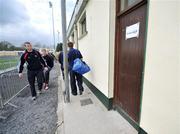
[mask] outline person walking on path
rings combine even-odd
[[[75,96],[77,95],[77,91],[76,80],[79,88],[79,93],[81,96],[84,90],[83,86],[81,85],[83,84],[82,75],[78,73],[73,71],[72,68],[73,68],[74,60],[77,58],[81,59],[83,58],[79,50],[73,48],[74,44],[71,42],[69,42],[68,45],[69,49],[68,56],[69,67],[70,77],[70,82],[72,95],[76,95]]]
[[[33,101],[34,100],[35,100],[37,96],[37,94],[35,88],[35,78],[37,78],[38,88],[39,93],[40,95],[43,85],[44,78],[43,75],[43,69],[48,70],[47,66],[40,53],[32,48],[32,44],[29,42],[25,42],[24,45],[26,49],[24,53],[22,55],[20,59],[19,73],[19,77],[22,78],[23,76],[22,72],[24,67],[24,64],[26,61],[27,65],[27,74],[28,80],[30,87]]]
[[[51,57],[54,59],[52,60],[56,62],[57,60],[56,56],[51,52],[48,51],[50,50],[46,50],[47,54],[51,56]]]
[[[48,68],[48,70],[46,71],[44,71],[44,83],[45,81],[44,89],[47,90],[48,90],[49,78],[50,72],[54,65],[54,61],[53,57],[49,54],[47,53],[46,49],[43,49],[41,50],[43,58],[47,64]]]
[[[62,75],[64,81],[64,73],[63,60],[63,52],[61,51],[58,57],[58,60],[60,64]]]

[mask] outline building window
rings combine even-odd
[[[85,34],[87,30],[86,29],[86,18],[84,18],[81,23],[81,27],[82,31],[81,29],[81,34],[84,35]]]
[[[74,43],[74,32],[73,32],[70,37],[71,37],[70,40],[70,41]]]
[[[87,33],[87,24],[86,17],[86,13],[84,13],[81,18],[79,22],[79,32],[80,38],[84,37]]]
[[[143,0],[120,0],[121,2],[120,3],[121,11],[123,11],[136,4],[142,1]]]

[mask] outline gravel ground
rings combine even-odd
[[[16,105],[19,107],[15,108],[9,105],[6,105],[4,109],[0,111],[0,115],[3,115],[7,117],[7,119],[0,119],[0,134],[52,134],[56,126],[57,119],[57,115],[56,113],[58,98],[57,94],[58,90],[58,81],[57,83],[59,71],[58,72],[55,70],[59,70],[56,65],[56,67],[51,72],[49,90],[45,91],[40,95],[38,96],[37,100],[33,101],[31,98],[30,90],[29,87],[24,90],[15,98],[11,101],[11,103]]]

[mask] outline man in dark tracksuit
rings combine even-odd
[[[41,50],[43,58],[46,62],[48,67],[48,70],[44,72],[44,73],[45,82],[44,80],[45,84],[44,90],[45,88],[47,91],[48,88],[49,80],[49,76],[50,72],[54,65],[54,61],[53,57],[49,54],[47,53],[46,49],[43,49]]]
[[[77,58],[81,59],[83,58],[79,50],[73,48],[73,44],[74,45],[71,41],[70,43],[69,41],[68,46],[70,49],[68,53],[69,70],[70,72],[70,80],[72,93],[73,95],[77,95],[77,91],[76,80],[79,88],[79,92],[81,96],[84,90],[83,85],[82,87],[83,82],[82,79],[82,75],[73,71],[72,68],[73,68],[74,60]]]
[[[25,42],[24,44],[26,48],[25,52],[22,55],[20,61],[19,73],[19,77],[22,78],[22,73],[24,66],[25,61],[27,64],[27,72],[28,80],[30,87],[33,101],[34,99],[35,101],[37,94],[36,95],[35,85],[35,78],[37,78],[39,93],[41,93],[42,88],[44,79],[43,76],[43,67],[46,71],[47,69],[46,65],[47,66],[45,62],[41,56],[41,54],[37,51],[33,49],[32,50],[32,46],[30,42]]]

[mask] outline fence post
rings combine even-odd
[[[2,92],[0,88],[0,109],[2,109],[4,105],[3,103]],[[2,77],[4,76],[2,75],[0,75],[0,79],[3,79]]]
[[[0,90],[0,108],[2,109],[4,105],[3,104],[3,100],[2,95]]]

